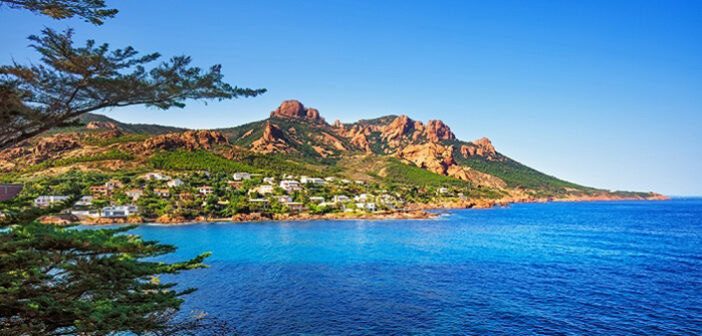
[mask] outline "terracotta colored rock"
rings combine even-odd
[[[267,121],[263,130],[263,136],[252,143],[251,148],[252,151],[265,154],[275,152],[291,152],[295,150],[290,145],[288,140],[282,130],[277,126]]]
[[[474,141],[473,146],[467,145],[463,145],[460,150],[462,155],[465,157],[476,156],[481,156],[486,158],[490,160],[497,160],[498,156],[496,151],[490,140],[484,137]]]
[[[313,108],[307,108],[300,102],[296,100],[287,100],[282,102],[280,106],[275,110],[271,112],[270,117],[273,118],[285,118],[302,119],[310,122],[317,123],[325,123],[324,119],[320,115],[318,110]]]
[[[437,142],[441,140],[454,140],[456,137],[452,132],[449,127],[439,120],[430,120],[427,124],[425,130],[425,136],[431,141]]]
[[[97,121],[91,121],[91,122],[87,124],[86,128],[89,129],[95,129],[114,130],[120,130],[120,128],[113,123],[109,122]]]
[[[415,122],[406,115],[401,115],[393,120],[388,126],[384,128],[381,134],[381,138],[385,141],[391,142],[399,140],[403,137],[411,137],[415,126]]]
[[[228,145],[229,141],[221,133],[216,131],[201,130],[199,131],[188,131],[181,133],[172,133],[158,136],[147,139],[142,145],[143,150],[163,149],[165,150],[174,149],[185,149],[191,151],[201,149],[208,149],[220,145]]]

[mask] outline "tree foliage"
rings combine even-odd
[[[90,39],[82,48],[74,45],[72,29],[60,33],[46,27],[40,35],[30,35],[31,47],[41,55],[41,64],[0,66],[0,149],[8,147],[55,127],[64,125],[72,119],[85,113],[101,109],[134,105],[144,105],[165,109],[184,106],[184,102],[189,99],[230,99],[240,97],[254,97],[267,90],[234,87],[224,82],[220,64],[206,70],[190,66],[190,56],[176,56],[149,69],[145,68],[161,56],[157,53],[141,55],[131,47],[111,50],[108,44],[98,44]]]
[[[177,291],[173,290],[174,283],[162,283],[157,279],[159,274],[174,274],[184,270],[204,267],[202,261],[210,254],[204,253],[186,262],[170,263],[143,260],[173,252],[175,247],[152,241],[144,241],[140,237],[126,233],[134,226],[111,229],[80,229],[41,224],[35,220],[40,215],[54,212],[62,207],[58,206],[45,210],[38,210],[10,212],[3,223],[14,223],[0,233],[0,329],[4,335],[63,335],[67,334],[104,335],[127,331],[139,334],[155,333],[171,329],[169,316],[178,309],[182,301],[181,296],[193,290]]]
[[[0,0],[0,5],[4,4],[11,8],[25,9],[38,14],[47,15],[55,19],[64,19],[71,18],[75,16],[79,17],[86,21],[96,25],[102,25],[104,19],[113,17],[117,14],[118,10],[108,8],[103,0]]]

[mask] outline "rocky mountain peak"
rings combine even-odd
[[[430,120],[427,124],[425,130],[425,134],[428,139],[435,142],[442,140],[454,140],[456,137],[452,132],[449,127],[440,120]]]
[[[383,140],[388,141],[398,140],[404,136],[408,136],[414,130],[416,122],[410,119],[407,115],[402,115],[395,118],[382,132],[382,136]],[[421,125],[421,122],[418,124]]]
[[[315,123],[325,123],[325,120],[320,115],[318,110],[313,108],[307,108],[300,102],[296,100],[287,100],[282,102],[280,106],[275,110],[271,112],[270,117],[273,118],[296,119],[300,119]]]
[[[484,154],[496,155],[496,151],[494,147],[489,139],[485,137],[476,140],[472,142],[477,146],[479,150],[482,150]]]
[[[262,136],[251,144],[251,148],[254,152],[267,154],[273,152],[288,152],[293,151],[288,142],[283,131],[276,125],[270,122],[267,122],[263,127],[263,132]]]
[[[467,145],[463,145],[460,150],[462,155],[465,157],[476,156],[481,156],[486,158],[489,160],[498,160],[497,152],[491,142],[488,138],[483,137],[483,138],[476,140],[472,142],[473,146]]]
[[[226,137],[217,131],[201,130],[197,131],[188,131],[181,133],[174,133],[157,136],[147,139],[142,145],[145,150],[162,149],[166,150],[173,149],[178,149],[182,148],[187,150],[208,149],[218,145],[229,145],[229,142]]]
[[[101,121],[90,121],[86,126],[87,129],[94,129],[113,130],[121,130],[118,126],[111,122]]]

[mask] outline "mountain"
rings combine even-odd
[[[421,168],[437,174],[489,187],[546,189],[553,191],[569,188],[580,190],[592,190],[587,188],[552,177],[525,166],[496,151],[490,140],[483,138],[470,142],[457,139],[450,127],[439,120],[430,120],[425,124],[404,115],[398,116],[393,115],[343,124],[339,120],[329,125],[315,108],[307,108],[300,102],[292,100],[283,102],[277,109],[271,112],[268,119],[231,128],[217,130],[228,137],[231,143],[259,153],[284,153],[292,156],[332,163],[347,156],[366,154],[395,159],[399,162]],[[383,169],[376,172],[383,177]]]
[[[182,128],[149,124],[135,124],[123,123],[102,115],[89,113],[76,118],[83,124],[87,125],[87,129],[97,129],[107,127],[111,127],[110,124],[126,133],[145,134],[155,135],[186,131],[188,129]]]
[[[658,198],[662,196],[652,193],[615,192],[587,187],[553,177],[521,164],[498,151],[487,137],[468,142],[458,139],[449,126],[437,119],[424,123],[404,115],[392,115],[349,123],[327,122],[316,108],[307,107],[297,100],[288,100],[272,111],[267,119],[229,128],[197,131],[165,126],[123,123],[101,115],[87,114],[79,119],[87,126],[51,131],[44,136],[0,152],[0,171],[18,176],[40,172],[44,174],[60,173],[77,166],[84,170],[144,170],[157,168],[169,170],[221,170],[229,172],[237,169],[323,176],[329,175],[370,182],[388,186],[413,186],[422,189],[426,187],[457,187],[466,195],[516,201],[639,198]]]

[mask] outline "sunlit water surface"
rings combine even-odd
[[[533,334],[592,335],[636,334],[657,335],[702,334],[702,199],[678,199],[671,201],[519,204],[506,208],[483,210],[458,210],[432,220],[272,222],[237,224],[198,224],[169,227],[146,225],[133,231],[147,238],[179,246],[178,252],[163,259],[171,261],[186,259],[206,250],[214,253],[206,262],[212,267],[162,279],[179,281],[181,287],[198,287],[195,293],[188,295],[182,311],[202,310],[231,323],[242,335],[307,334],[323,335],[462,334],[528,335]]]

